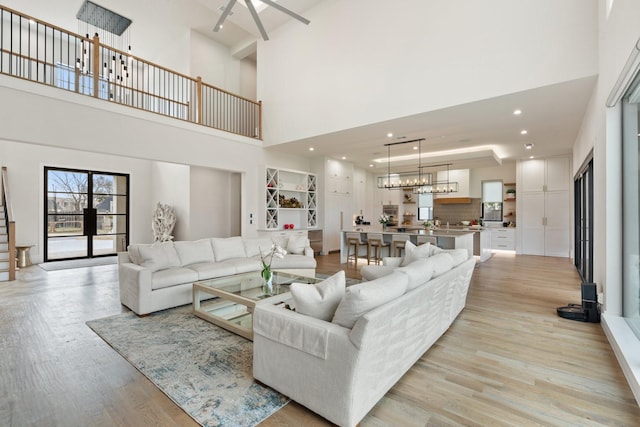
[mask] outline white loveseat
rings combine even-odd
[[[407,266],[386,270],[381,265],[378,270],[383,276],[374,280],[347,287],[331,322],[267,304],[257,306],[254,315],[254,357],[253,374],[256,379],[280,392],[336,424],[350,427],[356,425],[384,395],[448,328],[464,307],[475,261],[465,250],[452,250],[410,262]]]
[[[130,245],[127,252],[118,253],[119,290],[121,303],[139,315],[145,314],[190,303],[192,299],[192,283],[197,281],[261,270],[260,252],[266,252],[273,246],[270,238],[253,238],[231,237],[229,238],[208,238],[195,241],[183,241]],[[272,269],[311,277],[315,275],[316,261],[308,240],[304,239],[289,239],[287,246],[288,253],[282,258],[273,257]]]

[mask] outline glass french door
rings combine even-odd
[[[128,244],[129,188],[129,175],[105,172],[45,167],[44,180],[45,193],[44,214],[44,226],[45,234],[44,243],[45,261],[85,258],[112,255],[125,250]]]
[[[583,282],[593,282],[593,160],[592,158],[579,173],[574,182],[574,215],[575,237],[574,241],[575,247],[575,264],[582,278]]]

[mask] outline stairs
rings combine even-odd
[[[0,226],[0,281],[9,281],[9,262],[15,262],[15,256],[11,256],[9,250],[8,235],[6,227],[3,223]],[[4,206],[0,205],[0,218],[5,218]]]

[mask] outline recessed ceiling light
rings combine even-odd
[[[314,151],[314,147],[309,147],[309,151]]]
[[[369,164],[370,169],[371,168],[375,166],[373,164]]]
[[[526,130],[521,130],[520,134],[523,135],[525,135],[529,132]]]
[[[527,150],[528,150],[532,149],[534,145],[533,143],[527,143],[525,144],[524,145]]]
[[[341,157],[342,160],[346,160],[346,157],[344,156]]]
[[[413,146],[413,150],[418,150],[418,147],[417,146]]]
[[[534,156],[529,156],[529,159],[534,159]]]
[[[393,133],[389,132],[387,135],[387,137],[391,138],[392,136],[393,138]]]
[[[513,114],[516,115],[521,115],[522,113],[523,112],[519,109],[517,109],[513,111]]]

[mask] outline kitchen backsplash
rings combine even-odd
[[[448,222],[452,225],[457,224],[464,220],[468,220],[479,219],[481,215],[481,198],[472,198],[470,204],[442,204],[434,203],[434,219],[438,217],[443,225]]]

